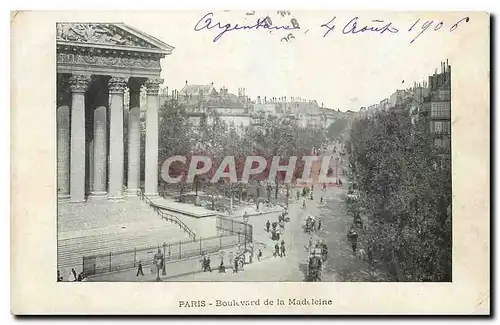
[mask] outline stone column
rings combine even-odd
[[[93,173],[93,189],[92,196],[96,198],[102,198],[107,194],[106,189],[107,161],[107,123],[106,125],[107,116],[106,107],[102,106],[94,109],[94,136],[93,167],[92,165]]]
[[[140,175],[140,108],[140,87],[132,88],[131,86],[130,93],[130,101],[128,119],[129,117],[128,126],[128,163],[127,186],[127,196],[133,196],[137,195],[137,190],[139,189]]]
[[[110,101],[110,153],[109,176],[108,199],[113,200],[120,200],[123,198],[124,154],[123,127],[123,96],[124,90],[127,84],[125,78],[113,77],[108,82],[109,87]]]
[[[86,147],[85,142],[85,91],[86,91],[91,79],[89,75],[72,75],[70,79],[70,86],[72,94],[71,105],[71,138],[70,171],[70,198],[71,202],[85,202],[85,151]]]
[[[147,91],[147,107],[146,126],[145,161],[145,195],[152,197],[158,197],[158,119],[159,99],[158,94],[159,90],[159,86],[163,81],[163,79],[155,78],[147,80],[145,84]]]
[[[69,192],[70,176],[70,124],[70,108],[66,104],[57,108],[57,173],[58,195],[58,199],[65,200],[70,198]]]
[[[93,184],[94,180],[94,167],[93,169],[94,161],[94,145],[95,143],[93,138],[89,143],[87,152],[89,156],[88,161],[89,185],[89,192],[92,193],[94,188]]]

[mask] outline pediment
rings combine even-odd
[[[115,49],[131,50],[143,52],[147,52],[167,54],[171,54],[173,47],[143,32],[121,23],[72,23],[56,23],[57,29],[56,40],[57,44],[63,44],[79,46]]]

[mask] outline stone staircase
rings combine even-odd
[[[83,256],[112,253],[157,246],[166,243],[190,240],[189,236],[176,224],[163,220],[145,203],[140,201],[136,198],[132,198],[123,202],[113,203],[102,201],[89,202],[82,204],[60,204],[58,208],[58,241],[57,266],[66,280],[73,267],[78,273],[82,271]],[[149,256],[138,256],[139,259],[149,258]]]

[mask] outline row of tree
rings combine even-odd
[[[185,107],[176,101],[168,101],[160,108],[159,133],[159,166],[161,170],[163,163],[167,158],[178,155],[187,157],[186,163],[173,163],[167,171],[171,177],[181,176],[181,182],[177,185],[182,195],[187,188],[197,192],[202,189],[211,193],[213,197],[223,192],[240,192],[249,185],[232,182],[227,178],[222,180],[217,184],[211,184],[210,180],[225,157],[231,156],[235,157],[235,167],[237,179],[241,179],[247,156],[257,156],[264,157],[266,161],[266,166],[263,172],[257,175],[251,175],[250,183],[260,184],[267,181],[273,156],[281,156],[280,165],[288,165],[288,157],[297,156],[297,161],[292,179],[301,178],[304,164],[300,157],[310,155],[312,148],[320,148],[326,141],[325,132],[321,130],[299,127],[291,121],[271,116],[262,118],[258,124],[243,128],[225,122],[215,110],[201,115],[198,123],[193,123],[188,116]],[[196,177],[192,184],[187,183],[187,173],[191,158],[196,155],[209,156],[213,163],[209,171]],[[268,181],[279,186],[273,185],[276,200],[278,196],[278,187],[284,182],[285,172],[277,172],[276,179]],[[270,199],[269,185],[256,190],[266,190]],[[203,163],[198,163],[198,168],[202,167]],[[229,171],[226,166],[225,172]],[[253,168],[257,167],[255,162]]]
[[[348,148],[350,155],[350,171],[352,180],[359,192],[358,199],[348,204],[349,211],[358,211],[366,220],[369,235],[368,244],[381,259],[391,266],[400,281],[452,281],[451,184],[451,157],[449,153],[444,154],[434,144],[433,135],[428,131],[429,119],[421,116],[416,121],[407,113],[382,112],[373,117],[361,119],[353,123]]]

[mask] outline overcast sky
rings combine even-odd
[[[124,22],[149,34],[175,47],[174,53],[162,60],[162,76],[169,89],[181,89],[187,79],[190,84],[208,84],[212,82],[217,89],[224,85],[236,94],[239,87],[246,87],[246,94],[254,98],[258,96],[298,96],[316,100],[325,107],[356,110],[363,106],[374,104],[387,97],[397,89],[410,87],[416,81],[421,81],[440,67],[440,62],[448,58],[453,67],[453,55],[457,55],[465,33],[471,23],[463,22],[451,33],[450,29],[464,14],[437,14],[425,16],[405,13],[389,14],[336,12],[291,12],[290,16],[282,17],[275,12],[257,12],[253,15],[248,15],[244,12],[214,12],[212,23],[248,25],[254,25],[258,18],[269,15],[274,25],[289,25],[290,18],[296,18],[301,30],[292,31],[294,38],[287,42],[280,40],[291,32],[261,29],[229,31],[216,42],[212,40],[222,31],[217,28],[195,31],[194,26],[208,12],[159,12],[130,16]],[[381,27],[389,23],[399,32],[367,32],[342,34],[343,29],[355,16],[359,16],[357,30],[367,25]],[[320,26],[328,22],[335,16],[335,28],[325,37],[326,28]],[[433,20],[428,29],[412,43],[409,42],[422,30],[422,25],[429,20]],[[374,18],[385,22],[373,23]],[[420,18],[411,31],[408,30]],[[438,26],[440,20],[444,23]]]

